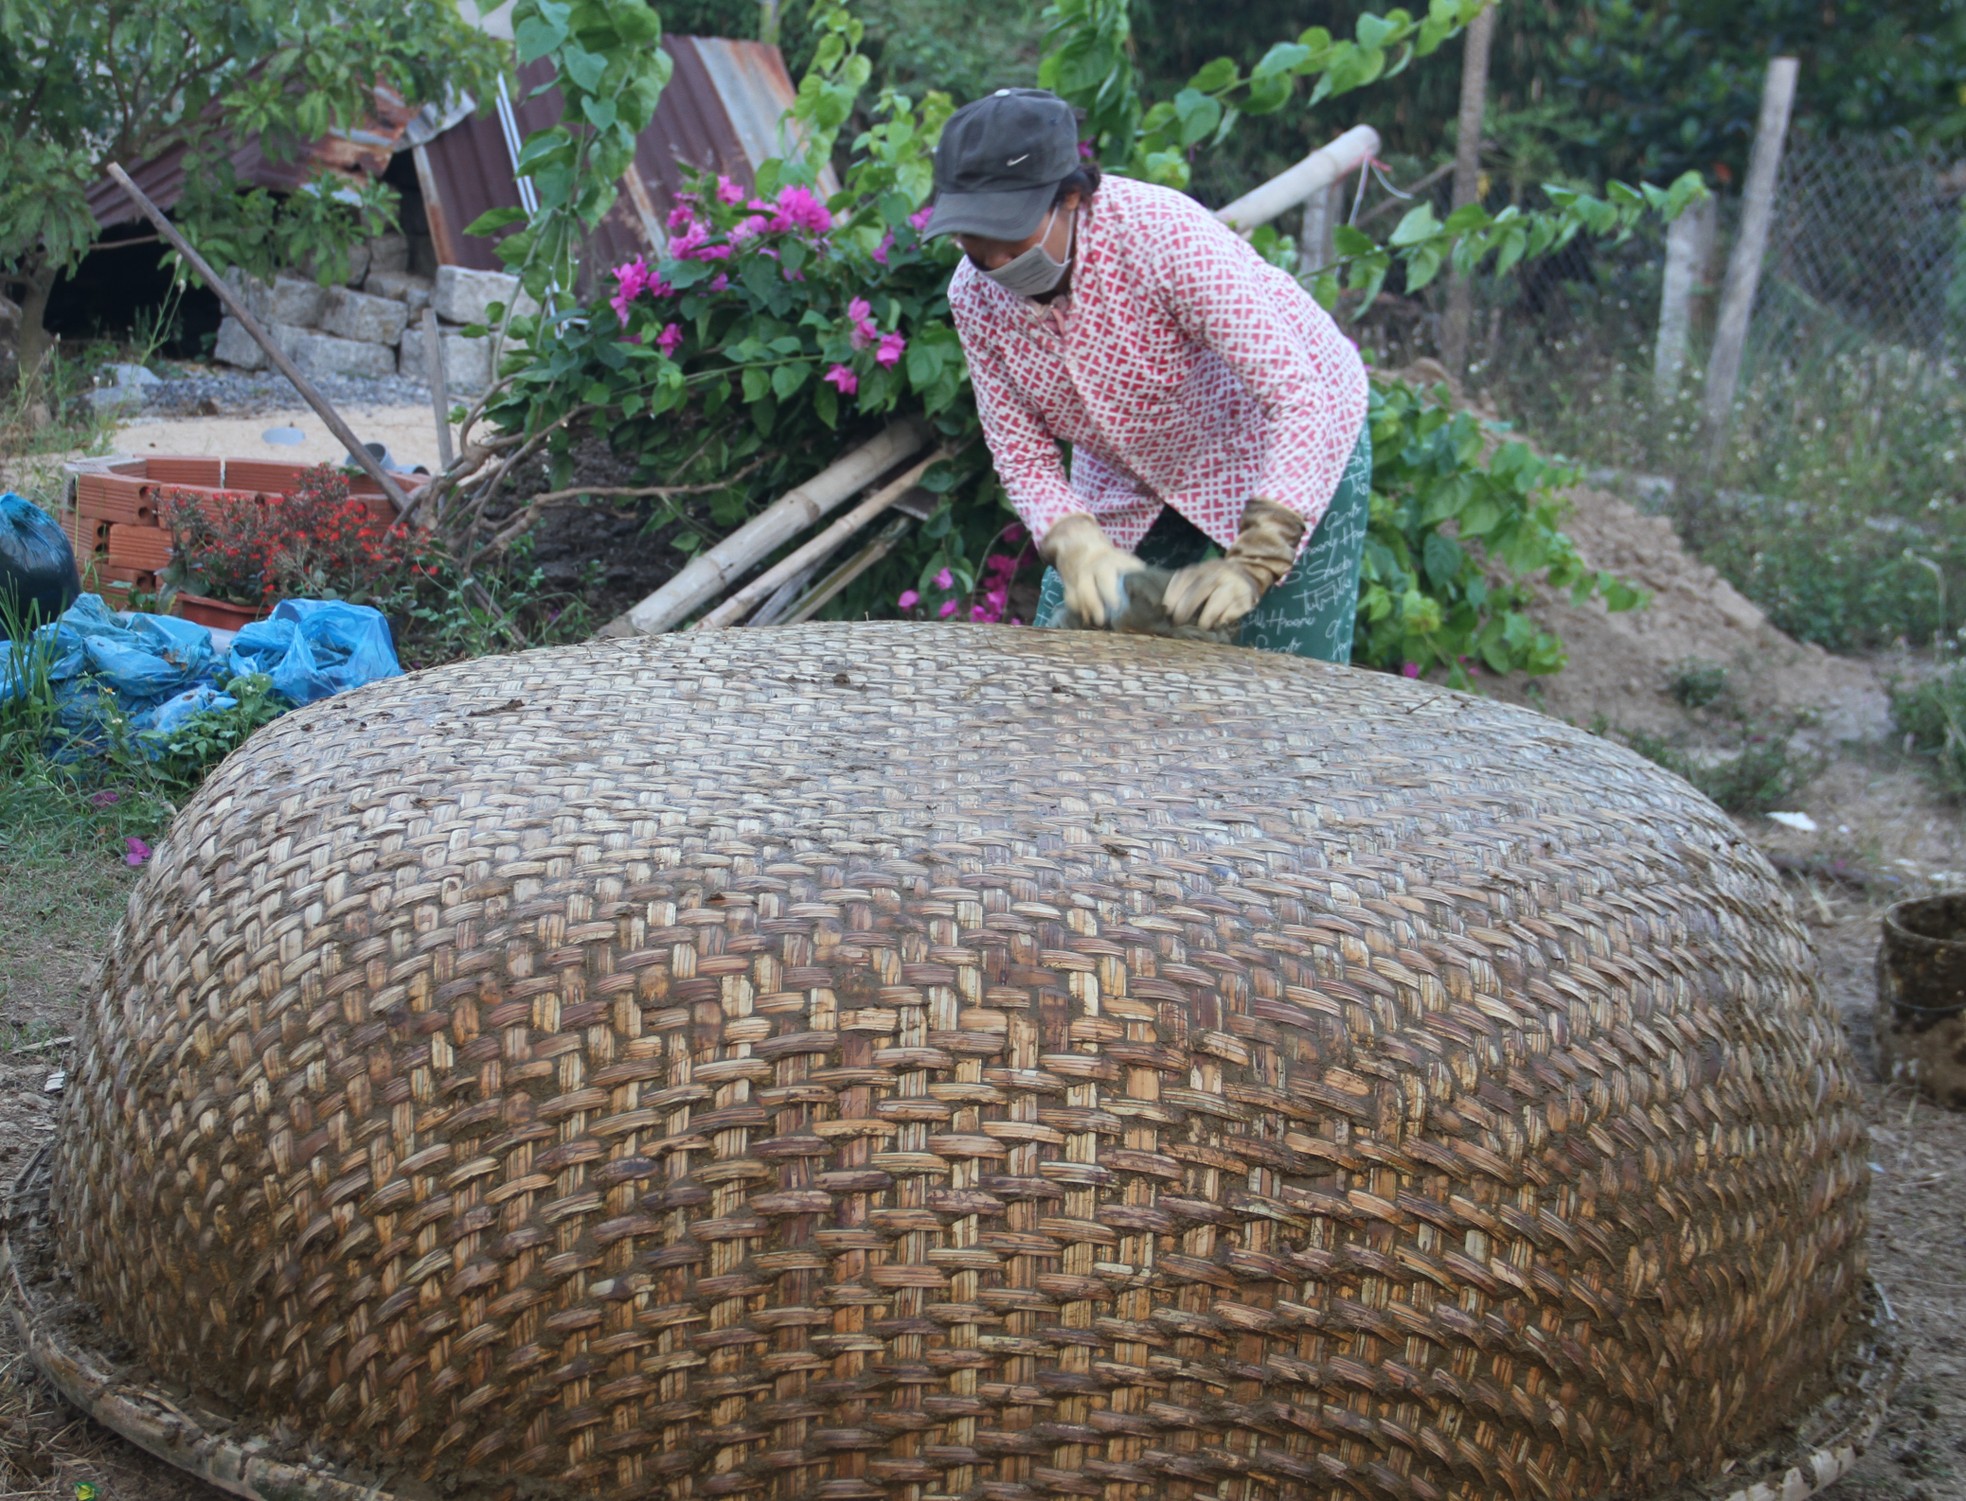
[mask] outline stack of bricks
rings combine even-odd
[[[98,593],[111,608],[126,607],[132,595],[153,595],[171,555],[171,536],[162,508],[167,492],[212,496],[246,494],[265,500],[291,492],[308,466],[291,462],[193,457],[84,460],[68,466],[70,485],[61,523],[75,553],[84,591]],[[392,507],[372,480],[363,475],[349,475],[350,496],[365,499],[378,518],[393,517]]]

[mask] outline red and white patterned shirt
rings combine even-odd
[[[995,465],[1016,511],[1038,538],[1067,513],[1090,512],[1117,547],[1135,548],[1166,503],[1225,548],[1235,540],[1246,500],[1260,495],[1306,516],[1305,545],[1329,504],[1363,425],[1368,382],[1360,355],[1332,319],[1287,273],[1270,265],[1199,203],[1174,190],[1109,175],[1078,211],[1069,294],[1044,305],[1001,289],[964,257],[948,292]],[[1069,481],[1058,445],[1074,445]]]

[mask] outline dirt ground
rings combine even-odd
[[[312,410],[297,403],[293,408],[244,417],[216,416],[154,418],[120,425],[113,442],[117,451],[139,457],[160,454],[239,457],[308,463],[345,461],[346,451]],[[430,407],[350,407],[341,414],[363,442],[382,442],[402,468],[426,467],[434,471],[439,467],[435,415]],[[267,441],[267,432],[297,430],[301,436],[299,443]]]
[[[1781,637],[1752,605],[1680,549],[1669,528],[1605,494],[1582,493],[1569,530],[1589,560],[1640,582],[1655,595],[1650,609],[1614,617],[1595,606],[1553,605],[1545,612],[1570,647],[1571,667],[1539,683],[1483,686],[1577,723],[1691,735],[1698,724],[1668,690],[1674,670],[1691,657],[1728,668],[1745,704],[1758,713],[1811,712],[1815,722],[1806,734],[1828,763],[1797,804],[1819,827],[1802,833],[1756,817],[1740,826],[1787,873],[1790,892],[1819,949],[1823,978],[1860,1060],[1868,1067],[1878,922],[1885,905],[1906,896],[1966,887],[1966,826],[1891,741],[1887,683],[1919,669],[1910,657],[1839,659]],[[1938,1110],[1900,1087],[1867,1087],[1872,1139],[1872,1264],[1898,1320],[1907,1362],[1886,1429],[1852,1474],[1827,1493],[1837,1501],[1966,1501],[1966,1116]],[[0,877],[0,1176],[9,1179],[55,1128],[50,1078],[69,1062],[67,1037],[100,948],[118,913],[128,872],[112,867],[78,874],[79,897]],[[0,1500],[71,1501],[78,1482],[95,1481],[104,1500],[201,1501],[215,1495],[65,1409],[25,1363],[9,1325],[0,1336]],[[174,452],[242,452],[241,442],[286,417],[147,423],[124,432],[123,447],[168,443]],[[407,463],[425,457],[413,434],[431,431],[427,413],[403,411],[356,423]]]

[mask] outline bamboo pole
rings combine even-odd
[[[817,564],[903,498],[913,488],[932,465],[948,457],[947,451],[939,448],[886,485],[760,577],[740,589],[699,621],[697,629],[734,626],[753,608],[781,585]]]
[[[426,305],[422,314],[422,328],[425,351],[425,362],[433,400],[441,473],[449,470],[454,460],[446,376],[443,362],[438,321],[433,307]]]
[[[695,558],[665,584],[600,630],[601,637],[665,632],[726,590],[755,564],[927,445],[931,435],[926,425],[912,418],[899,421],[787,494],[750,521]]]
[[[919,518],[904,512],[894,517],[867,546],[824,578],[789,611],[784,620],[785,624],[799,624],[813,617],[864,573],[898,549],[902,539]]]
[[[1479,13],[1467,28],[1459,109],[1452,206],[1457,210],[1480,200],[1480,154],[1496,9],[1492,4]],[[1466,378],[1472,313],[1472,278],[1455,270],[1450,275],[1441,342],[1441,359],[1455,382]]]
[[[1217,218],[1244,234],[1273,219],[1360,168],[1380,150],[1380,134],[1370,126],[1358,125],[1275,177],[1215,212]]]
[[[229,286],[207,263],[117,163],[110,163],[106,170],[125,194],[216,294],[229,311],[264,350],[275,367],[286,377],[364,472],[380,486],[400,516],[411,509],[411,500],[326,399],[279,348]]]
[[[1718,464],[1726,437],[1743,361],[1753,305],[1768,244],[1785,137],[1797,87],[1800,63],[1793,57],[1777,57],[1768,66],[1746,186],[1741,229],[1729,262],[1705,392],[1705,461],[1709,472]]]

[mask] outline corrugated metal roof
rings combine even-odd
[[[346,176],[361,174],[378,177],[384,172],[416,112],[393,90],[379,84],[373,91],[374,112],[359,128],[324,136],[291,162],[276,162],[265,156],[256,135],[234,146],[227,154],[237,182],[289,193],[324,169]],[[168,211],[183,195],[186,149],[181,143],[140,162],[123,164],[139,188],[161,209]],[[137,220],[141,214],[113,181],[106,177],[89,187],[87,204],[99,227]]]
[[[686,169],[711,169],[749,186],[758,163],[784,153],[788,141],[783,122],[796,94],[777,48],[750,41],[672,36],[662,42],[675,67],[652,120],[640,139],[633,169],[624,176],[615,205],[588,238],[584,272],[660,249],[666,240],[661,226],[683,188]],[[463,234],[464,227],[490,209],[521,204],[509,152],[496,114],[465,119],[416,150],[416,164],[439,262],[480,269],[503,269],[492,240]],[[520,70],[514,111],[521,136],[559,122],[562,107],[557,89],[528,98],[552,73],[543,60]],[[828,172],[824,184],[830,192],[835,185]]]

